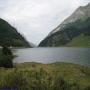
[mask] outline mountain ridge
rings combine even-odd
[[[56,27],[57,28],[50,32],[51,35],[53,33],[53,31],[55,32],[55,30],[59,28],[60,31],[60,28],[64,27],[63,25],[66,25],[67,23],[75,22],[77,19],[83,19],[84,16],[84,19],[88,18],[88,17],[90,17],[90,10],[89,10],[90,9],[90,3],[87,4],[86,6],[81,6],[77,8],[69,17],[66,19],[60,25],[58,25],[58,27]],[[87,11],[87,12],[83,13],[83,10],[87,9],[86,11]],[[79,16],[77,15],[79,13],[81,14]],[[87,12],[89,12],[89,13],[87,14]],[[74,20],[72,20],[72,17]],[[87,11],[88,9],[89,11]],[[85,16],[87,17],[85,18]],[[89,8],[89,9],[88,8]],[[82,17],[81,16],[82,16]]]
[[[8,23],[8,22],[1,18],[0,19],[0,46],[6,46],[4,45],[11,47],[9,46],[16,47],[31,47],[31,46],[27,40],[15,29],[17,28],[15,28]]]
[[[76,9],[74,13],[62,22],[61,24],[48,34],[48,36],[42,41],[41,42],[39,45],[41,47],[45,47],[43,46],[48,47],[50,47],[55,46],[53,47],[58,46],[65,46],[66,45],[74,39],[72,38],[74,38],[78,36],[84,32],[86,32],[85,30],[88,30],[86,31],[90,33],[89,30],[90,32],[89,27],[90,25],[88,20],[90,20],[90,2],[89,4],[85,6],[81,6],[77,9]],[[87,24],[88,25],[85,24],[86,22]],[[84,30],[82,29],[86,29]],[[73,35],[70,35],[71,34]]]

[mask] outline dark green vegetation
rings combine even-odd
[[[14,56],[9,48],[5,47],[4,46],[1,50],[0,48],[0,67],[9,68],[13,68],[13,63],[12,58],[13,60]]]
[[[5,46],[2,48],[2,54],[5,55],[13,55],[12,51],[10,50],[11,49]]]
[[[66,27],[62,28],[62,30],[57,32],[54,34],[48,37],[43,41],[41,42],[40,46],[77,46],[86,47],[90,47],[90,18],[87,19],[83,21],[84,20],[79,20],[75,22],[67,24]]]
[[[57,62],[59,63],[47,64],[31,63],[16,64],[15,67],[16,68],[8,69],[1,68],[0,71],[0,88],[9,87],[7,88],[12,88],[16,87],[17,89],[18,90],[90,90],[90,68],[85,67],[77,65],[71,64],[61,63]]]
[[[90,47],[90,36],[86,36],[82,34],[83,35],[80,35],[72,40],[71,42],[66,45],[67,46],[71,47],[69,46],[73,47],[71,46],[82,47],[80,46],[85,47]]]
[[[29,44],[21,34],[17,32],[18,31],[7,22],[2,19],[0,19],[0,46],[6,46],[4,45],[8,46],[19,47],[30,47],[30,45]]]

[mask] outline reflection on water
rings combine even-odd
[[[14,63],[18,63],[29,62],[35,62],[46,63],[50,63],[58,61],[62,62],[66,62],[79,64],[83,65],[90,66],[90,48],[28,48],[26,49],[16,49],[14,52],[14,54],[18,56],[18,58],[17,56],[14,60]]]

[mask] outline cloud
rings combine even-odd
[[[37,44],[44,38],[48,35],[49,32],[51,31],[56,27],[66,18],[73,13],[75,9],[81,5],[85,5],[90,1],[88,0],[0,0],[0,17],[6,20],[10,23],[15,27],[19,30],[18,31],[25,35],[25,36],[28,40],[29,41],[34,43]]]

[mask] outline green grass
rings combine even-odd
[[[75,38],[68,44],[65,46],[73,47],[71,46],[75,47],[73,46],[78,47],[90,47],[90,36],[84,36],[83,34]]]
[[[16,67],[11,69],[0,68],[0,88],[2,88],[6,86],[9,87],[13,88],[14,87],[18,87],[18,90],[90,90],[90,68],[85,67],[83,66],[67,63],[62,63],[58,62],[50,64],[33,63],[34,62],[30,63],[25,63],[13,65]]]

